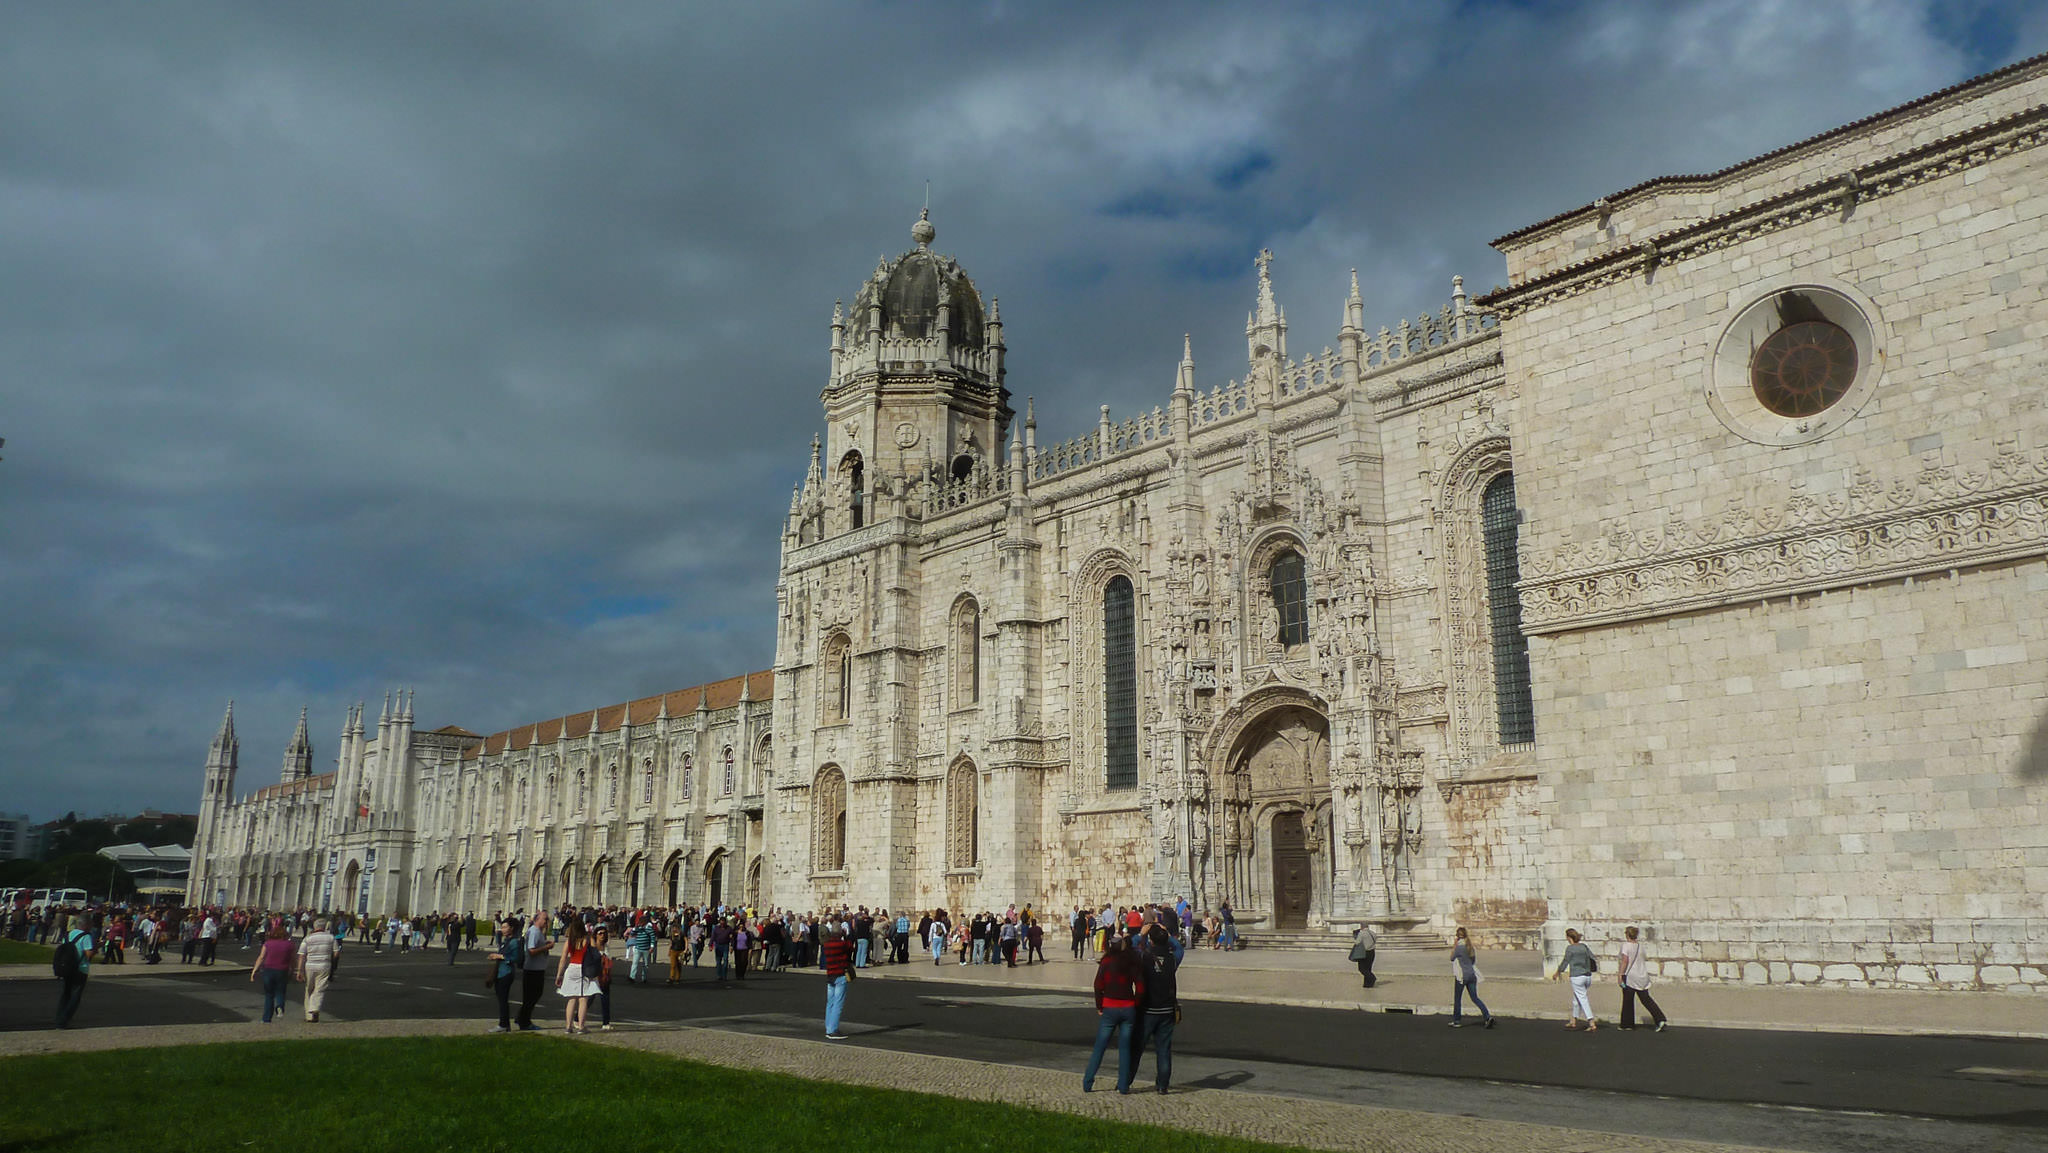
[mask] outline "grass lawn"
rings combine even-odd
[[[1248,1151],[1282,1147],[993,1104],[742,1071],[552,1038],[510,1036],[252,1043],[0,1058],[0,1150],[75,1150],[96,1153],[133,1146],[138,1118],[148,1118],[149,1150],[219,1150],[223,1145],[266,1149],[369,1150],[547,1150],[572,1142],[582,1148],[755,1150],[792,1149],[1111,1151],[1161,1150]]]
[[[53,948],[0,937],[0,964],[50,963],[54,952]]]

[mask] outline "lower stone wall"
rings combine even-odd
[[[2048,958],[2042,918],[2048,918],[2048,775],[2048,565],[2033,561],[1560,635],[1532,643],[1551,910],[1544,946],[1554,958],[1568,924],[1610,943],[1629,922],[1654,932],[1660,969],[1696,979],[1954,988],[2039,987]]]
[[[1045,907],[1070,910],[1073,906],[1132,905],[1149,899],[1153,860],[1148,816],[1141,810],[1120,810],[1108,812],[1075,814],[1070,820],[1049,812],[1048,824],[1054,825],[1046,838],[1050,849],[1045,870]],[[1017,894],[1018,903],[1038,898],[1039,894]]]
[[[1683,921],[1641,925],[1652,973],[1666,979],[1747,984],[1794,984],[1862,988],[1936,988],[1973,991],[2048,992],[2048,918],[1807,922]],[[1589,922],[1547,926],[1545,937],[1552,962],[1564,946],[1563,928],[1578,928],[1605,965],[1616,954],[1625,923]]]

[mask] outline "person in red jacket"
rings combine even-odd
[[[1136,1056],[1135,1045],[1138,1008],[1144,997],[1144,978],[1142,968],[1127,939],[1113,936],[1099,963],[1093,986],[1100,1023],[1093,1050],[1082,1079],[1083,1092],[1091,1092],[1110,1039],[1115,1035],[1119,1048],[1118,1093],[1128,1095],[1135,1072]]]

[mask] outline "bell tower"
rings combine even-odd
[[[821,395],[828,430],[815,451],[811,474],[795,501],[799,541],[809,543],[874,523],[915,482],[957,480],[1002,469],[1003,448],[1013,414],[1004,384],[1004,342],[996,301],[986,301],[955,259],[931,250],[937,232],[925,210],[910,229],[914,247],[894,260],[883,257],[855,295],[851,309],[835,303],[831,327],[828,379]]]

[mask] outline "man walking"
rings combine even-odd
[[[1357,964],[1363,979],[1363,987],[1369,989],[1376,985],[1376,978],[1373,971],[1376,954],[1377,935],[1369,926],[1361,924],[1356,934],[1349,958]]]
[[[651,918],[642,918],[632,932],[630,952],[629,982],[645,985],[647,978],[647,968],[654,951],[656,939],[655,929]]]
[[[826,926],[822,954],[826,983],[825,1031],[827,1039],[836,1040],[844,1039],[844,1035],[839,1031],[847,990],[853,975],[853,949],[843,925],[836,920]]]
[[[304,1009],[306,1021],[313,1024],[319,1021],[325,993],[330,982],[334,962],[339,952],[339,942],[329,930],[325,918],[314,921],[313,931],[304,940],[298,958],[298,976],[304,985]]]
[[[537,1031],[532,1019],[533,1011],[543,992],[552,944],[548,935],[549,915],[544,909],[536,912],[531,923],[524,931],[522,970],[522,1003],[516,1020],[519,1031]]]
[[[72,922],[57,950],[52,970],[61,982],[60,997],[56,1013],[55,1024],[58,1029],[67,1029],[80,1003],[89,972],[94,943],[90,915],[82,915]]]
[[[216,957],[216,942],[220,928],[219,922],[210,910],[206,915],[200,929],[199,937],[200,945],[200,958],[198,963],[202,965],[212,965]]]

